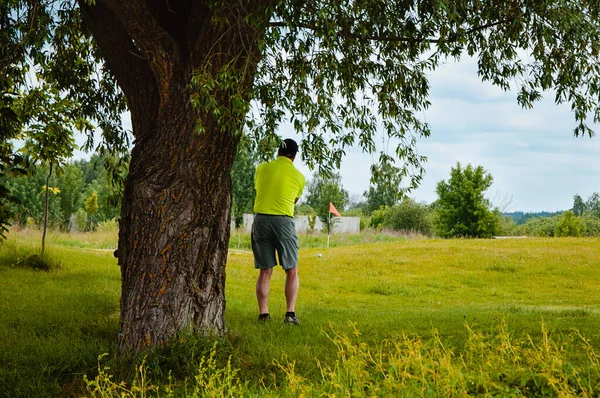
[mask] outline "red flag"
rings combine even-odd
[[[337,210],[334,205],[330,202],[329,208],[329,212],[333,214],[338,217],[341,217],[340,213]]]

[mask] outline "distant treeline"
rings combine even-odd
[[[314,221],[316,217],[328,220],[329,203],[334,203],[343,216],[360,216],[362,228],[383,229],[443,237],[489,237],[501,235],[548,237],[559,236],[600,236],[600,194],[594,193],[586,200],[575,194],[572,209],[554,212],[518,212],[501,213],[482,195],[493,179],[482,167],[462,166],[458,163],[447,182],[440,182],[437,187],[438,199],[429,205],[411,199],[397,200],[396,189],[389,190],[387,186],[373,187],[363,197],[364,201],[350,201],[348,193],[342,188],[339,173],[327,178],[316,174],[307,184],[304,201],[296,208],[296,214],[306,215]],[[92,231],[101,223],[115,224],[119,216],[123,185],[115,182],[126,178],[127,164],[117,169],[111,159],[95,154],[89,160],[70,161],[52,175],[49,185],[50,198],[48,219],[50,227],[68,231]],[[43,221],[46,180],[49,171],[47,167],[40,166],[23,176],[7,178],[4,182],[17,200],[12,205],[12,224],[40,227]],[[232,218],[238,227],[245,212],[251,212],[254,195],[253,184],[253,165],[258,161],[240,150],[232,171]]]
[[[526,223],[530,219],[537,218],[552,217],[560,215],[565,211],[561,211],[551,212],[543,211],[541,212],[510,212],[502,213],[502,215],[506,217],[510,217],[517,225],[521,225]]]

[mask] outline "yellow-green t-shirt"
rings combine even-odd
[[[256,196],[254,206],[254,213],[294,216],[294,206],[296,199],[300,197],[306,184],[306,179],[295,167],[290,159],[284,156],[279,156],[274,161],[259,164],[255,172],[254,181],[256,192]]]

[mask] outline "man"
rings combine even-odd
[[[264,321],[270,319],[268,304],[271,277],[273,268],[277,263],[275,253],[276,251],[279,263],[286,272],[285,291],[287,310],[284,319],[285,324],[299,325],[299,321],[295,313],[295,307],[299,285],[299,281],[297,269],[298,261],[298,239],[296,234],[294,220],[294,206],[300,197],[306,184],[306,179],[293,165],[298,149],[297,143],[291,139],[285,139],[280,145],[276,159],[270,162],[259,164],[256,170],[254,179],[256,194],[254,209],[255,216],[252,226],[251,238],[255,264],[255,268],[260,270],[256,285],[256,293],[259,309],[259,320]]]

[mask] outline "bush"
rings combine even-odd
[[[581,236],[585,228],[585,225],[580,217],[576,217],[573,212],[569,210],[562,215],[559,220],[555,228],[555,236],[560,237],[577,237]]]
[[[555,216],[553,217],[538,217],[527,220],[527,222],[519,227],[519,233],[523,235],[539,237],[553,237],[555,232],[556,226],[558,223],[559,216]]]
[[[405,199],[400,204],[384,209],[383,216],[382,226],[397,231],[402,231],[419,233],[428,236],[433,235],[433,224],[431,215],[429,209],[426,205],[418,203],[411,199]]]
[[[369,224],[370,227],[373,228],[380,230],[382,229],[385,213],[388,208],[387,209],[384,205],[377,210],[374,210],[371,214]]]
[[[582,218],[582,220],[585,228],[583,234],[584,236],[593,237],[600,237],[600,218],[596,216],[590,212],[585,212]]]

